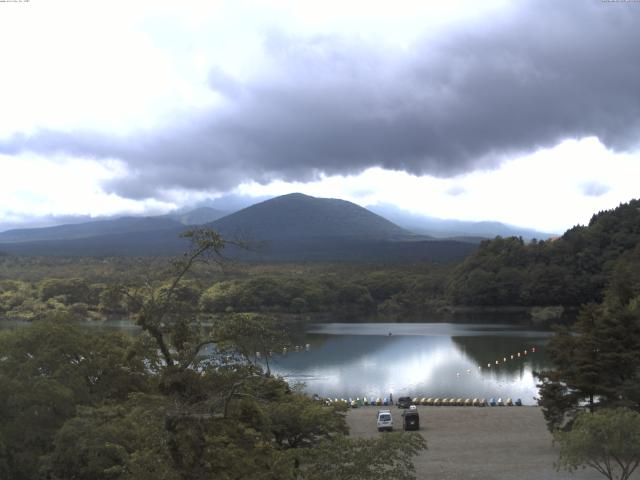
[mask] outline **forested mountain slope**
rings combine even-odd
[[[449,286],[449,294],[453,303],[467,305],[564,305],[569,306],[601,301],[604,289],[616,264],[624,261],[623,254],[632,250],[640,243],[640,200],[633,200],[614,209],[595,214],[587,226],[576,226],[569,230],[561,237],[555,240],[539,241],[526,244],[519,238],[498,238],[481,243],[480,247],[456,269]]]

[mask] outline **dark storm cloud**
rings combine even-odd
[[[587,196],[598,197],[607,193],[612,189],[608,186],[595,181],[589,182],[582,185],[581,187],[583,194]]]
[[[132,175],[108,184],[107,189],[132,198],[150,197],[167,188],[226,190],[245,180],[265,182],[275,179],[308,181],[324,174],[355,173],[372,166],[447,177],[480,168],[493,167],[510,155],[551,146],[564,139],[595,135],[611,149],[622,150],[637,147],[640,130],[640,55],[640,4],[576,0],[519,2],[515,8],[473,26],[449,32],[435,40],[423,40],[401,50],[349,38],[330,36],[304,38],[270,35],[265,41],[265,52],[274,67],[266,75],[242,82],[215,68],[209,76],[210,87],[226,97],[224,106],[197,113],[166,129],[123,138],[78,132],[71,134],[46,132],[0,144],[0,151],[58,151],[97,158],[119,158],[127,164]]]

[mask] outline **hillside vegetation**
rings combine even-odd
[[[330,315],[334,318],[355,319],[380,315],[389,318],[423,315],[443,306],[450,266],[426,263],[402,266],[317,263],[319,264],[227,265],[224,269],[194,268],[190,280],[181,286],[180,294],[197,307],[200,315],[218,315],[233,312],[263,312],[289,314]],[[0,257],[0,317],[30,320],[40,318],[54,311],[70,313],[77,319],[100,319],[130,316],[137,308],[126,295],[127,291],[134,292],[150,283],[160,288],[167,283],[168,272],[164,260],[113,258],[73,263],[72,259],[26,258]]]
[[[634,249],[640,242],[640,200],[633,200],[614,209],[595,214],[587,226],[577,226],[569,230],[561,237],[554,240],[536,241],[526,244],[519,238],[497,238],[493,240],[482,242],[479,248],[455,269],[447,292],[452,303],[464,305],[554,305],[577,306],[585,303],[601,301],[606,287],[617,264],[624,261],[624,254]]]

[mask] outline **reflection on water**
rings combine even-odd
[[[292,382],[305,382],[307,392],[332,397],[384,397],[392,393],[396,398],[402,395],[445,398],[502,397],[521,398],[525,404],[533,404],[537,393],[536,382],[532,372],[551,366],[543,351],[551,333],[499,325],[423,324],[336,324],[316,325],[307,333],[307,341],[310,345],[309,351],[294,352],[272,359],[272,370]]]
[[[515,326],[501,325],[428,323],[358,323],[354,324],[321,324],[310,327],[303,343],[310,343],[309,351],[291,352],[284,356],[275,356],[270,362],[273,372],[283,376],[291,382],[304,382],[308,393],[334,397],[386,397],[391,393],[397,398],[402,395],[445,398],[504,397],[521,398],[524,404],[533,404],[537,393],[536,382],[532,372],[552,366],[545,355],[545,346],[551,334],[543,331],[534,331]],[[116,329],[135,336],[141,328],[127,320],[84,324],[91,328]],[[0,329],[15,329],[29,326],[28,322],[2,320]]]

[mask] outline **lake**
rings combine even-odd
[[[327,323],[311,325],[298,351],[292,349],[284,355],[274,355],[270,360],[272,372],[284,377],[291,383],[304,383],[307,393],[334,398],[388,397],[391,393],[396,400],[399,396],[452,398],[520,398],[525,405],[536,404],[537,388],[533,372],[553,366],[545,354],[545,347],[552,334],[548,331],[532,330],[525,327],[501,324],[407,323]],[[127,321],[89,324],[90,328],[115,328],[134,335],[140,329]],[[28,324],[24,322],[0,321],[0,329],[21,328]]]
[[[367,323],[349,324],[331,323],[314,325],[307,333],[308,351],[303,344],[300,349],[271,359],[271,371],[283,376],[290,382],[304,382],[307,393],[334,398],[388,397],[391,392],[396,400],[399,396],[453,398],[520,398],[524,404],[536,404],[537,388],[533,372],[552,366],[545,354],[545,346],[552,334],[547,331],[536,331],[516,326],[497,324],[402,323]]]

